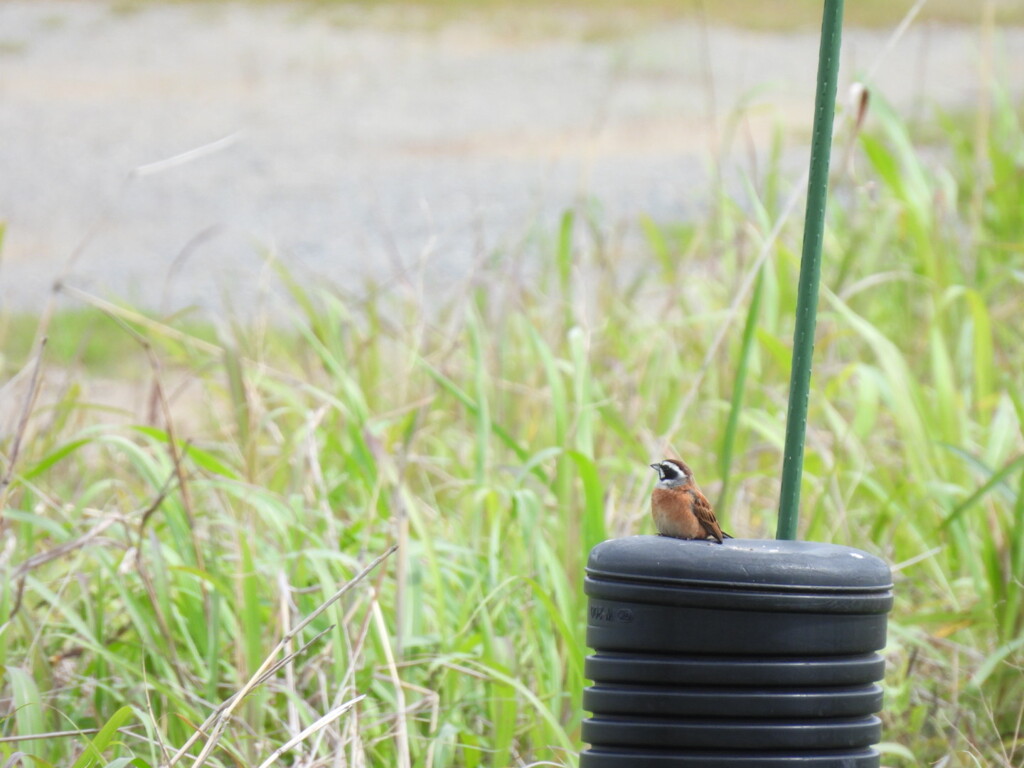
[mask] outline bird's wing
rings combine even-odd
[[[707,499],[701,492],[698,491],[693,494],[693,511],[699,522],[709,534],[721,542],[725,536],[716,518],[710,503]]]

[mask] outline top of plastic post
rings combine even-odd
[[[660,536],[636,536],[605,541],[593,548],[588,559],[587,575],[594,580],[641,582],[721,589],[766,590],[825,593],[886,591],[892,588],[892,577],[888,565],[879,558],[855,548],[825,543],[786,540],[728,539],[723,543],[683,540]]]

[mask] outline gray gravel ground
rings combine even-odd
[[[574,32],[571,17],[555,18],[566,34],[507,34],[500,21],[452,21],[433,28],[349,15],[345,21],[283,5],[161,5],[119,14],[104,2],[0,1],[0,219],[8,225],[0,266],[0,299],[7,307],[39,307],[74,253],[65,282],[93,293],[164,308],[246,306],[257,292],[264,256],[272,251],[302,279],[322,279],[353,287],[371,275],[385,280],[400,264],[424,264],[439,288],[491,250],[524,248],[532,233],[549,231],[561,211],[583,198],[598,200],[607,227],[632,222],[641,211],[663,220],[687,217],[704,198],[709,167],[729,111],[749,103],[746,133],[755,148],[779,125],[798,140],[809,132],[818,41],[815,29],[801,34],[757,33],[684,21],[593,40]],[[979,99],[978,31],[921,24],[885,53],[888,31],[846,30],[842,68],[844,85],[873,71],[872,85],[908,116],[938,105],[968,109]],[[1024,93],[1024,30],[1000,30],[992,57],[1003,82]],[[794,175],[805,161],[801,152],[793,154]],[[750,160],[746,143],[736,161]]]

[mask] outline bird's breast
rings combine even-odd
[[[692,498],[684,489],[671,489],[655,488],[651,496],[652,514],[657,530],[662,535],[685,539],[702,538],[706,535],[702,527],[692,511]]]

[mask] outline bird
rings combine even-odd
[[[660,535],[682,539],[712,539],[721,544],[725,538],[733,538],[723,532],[715,516],[712,506],[699,488],[688,465],[680,459],[665,459],[649,466],[658,472],[659,480],[651,495],[651,509],[655,525]]]

